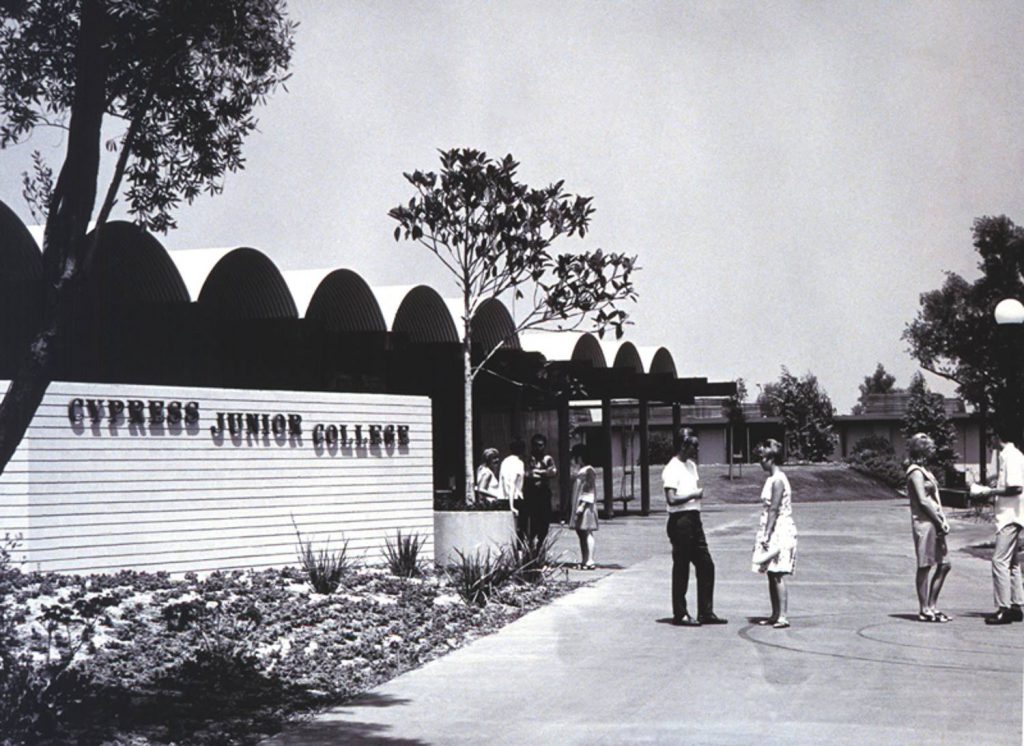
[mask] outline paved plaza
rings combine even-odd
[[[800,557],[790,588],[790,630],[774,630],[753,623],[769,609],[765,578],[750,571],[749,560],[758,505],[707,505],[704,523],[717,566],[716,611],[731,621],[728,625],[690,629],[670,625],[670,558],[662,514],[601,522],[597,573],[572,573],[593,582],[493,634],[375,689],[360,698],[285,731],[267,744],[681,744],[1020,744],[1022,740],[1022,660],[1024,624],[989,628],[982,621],[993,605],[988,562],[958,550],[992,538],[991,525],[956,519],[951,540],[953,568],[939,607],[955,617],[948,625],[916,622],[913,549],[905,500],[796,503],[794,512],[800,534]],[[568,560],[577,557],[575,534],[555,527]]]

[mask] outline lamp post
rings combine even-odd
[[[1007,298],[999,302],[994,309],[994,317],[997,324],[1003,332],[1003,342],[1008,350],[1006,355],[1010,374],[1007,381],[1008,395],[1004,403],[1011,411],[1010,420],[1013,424],[1015,438],[1019,440],[1021,419],[1021,387],[1020,383],[1021,363],[1021,331],[1024,327],[1024,304],[1015,299]],[[1006,412],[999,415],[1004,417]]]

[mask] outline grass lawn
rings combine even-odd
[[[860,500],[891,500],[901,497],[896,491],[877,480],[840,463],[785,465],[783,469],[792,484],[794,502],[814,502]],[[757,503],[766,476],[759,464],[733,465],[731,480],[728,465],[711,464],[698,467],[705,489],[705,504],[728,503]],[[651,481],[651,510],[665,511],[664,492],[661,475],[664,465],[652,465],[650,469]],[[635,499],[628,503],[628,512],[638,512],[640,500],[639,469],[634,489]],[[597,495],[603,495],[602,474],[598,468]],[[615,503],[617,513],[621,512],[622,502]],[[616,480],[616,495],[620,492],[620,481]]]

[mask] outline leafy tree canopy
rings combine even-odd
[[[878,363],[874,373],[865,377],[863,383],[859,385],[860,394],[858,403],[853,406],[852,414],[860,414],[864,412],[868,396],[874,394],[886,394],[899,390],[894,387],[895,377],[887,372],[882,363]]]
[[[104,114],[121,121],[120,133],[105,144],[109,151],[125,154],[117,176],[126,179],[128,209],[138,222],[153,231],[164,231],[176,225],[172,213],[182,199],[190,203],[203,192],[215,194],[223,190],[223,175],[243,167],[242,143],[257,123],[252,111],[287,78],[295,25],[286,19],[283,0],[10,0],[0,6],[0,147],[24,141],[39,125],[68,129],[74,126],[71,113],[75,97],[90,93],[77,86],[83,54],[99,69],[97,90],[92,91]],[[91,5],[97,10],[96,33],[85,39],[81,34],[83,7]]]
[[[1009,415],[1020,410],[1020,387],[1013,382],[1021,363],[1022,340],[995,324],[992,313],[997,303],[1004,298],[1024,298],[1022,271],[1024,264],[1024,230],[1005,216],[987,217],[975,219],[973,227],[973,245],[980,258],[978,265],[981,276],[972,282],[955,273],[947,273],[943,287],[921,294],[918,315],[904,330],[903,337],[909,344],[909,351],[924,369],[956,383],[958,395],[977,406],[990,408]]]
[[[935,444],[936,450],[932,460],[933,464],[945,470],[952,467],[957,458],[956,445],[956,429],[945,409],[945,398],[939,393],[930,391],[922,374],[918,371],[913,377],[908,388],[909,398],[903,422],[903,433],[907,437],[917,433],[924,433],[930,436]]]
[[[824,461],[834,452],[835,440],[832,430],[835,408],[828,395],[821,387],[816,377],[809,372],[802,378],[797,378],[784,365],[779,380],[762,386],[757,402],[763,416],[781,417],[785,433],[788,458],[812,461]]]
[[[516,180],[519,164],[510,154],[501,159],[489,158],[485,152],[469,149],[455,149],[440,152],[441,172],[417,172],[403,174],[417,193],[407,204],[396,207],[388,213],[398,223],[393,236],[414,240],[433,252],[453,275],[464,296],[467,323],[483,301],[511,292],[517,302],[525,300],[516,310],[516,331],[543,328],[563,330],[577,328],[589,318],[599,334],[612,327],[620,337],[628,318],[620,303],[637,299],[631,276],[637,268],[635,256],[600,250],[554,256],[550,247],[558,237],[585,237],[593,213],[592,198],[566,193],[562,180],[543,188],[533,188]]]

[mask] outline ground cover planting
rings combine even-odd
[[[506,573],[507,581],[489,590],[484,603],[459,594],[468,585],[457,570],[398,577],[385,567],[347,567],[333,593],[313,592],[307,571],[299,568],[215,573],[205,577],[129,572],[81,577],[19,572],[11,566],[6,550],[0,557],[0,743],[209,744],[251,744],[300,714],[338,703],[492,631],[577,586],[557,573]]]

